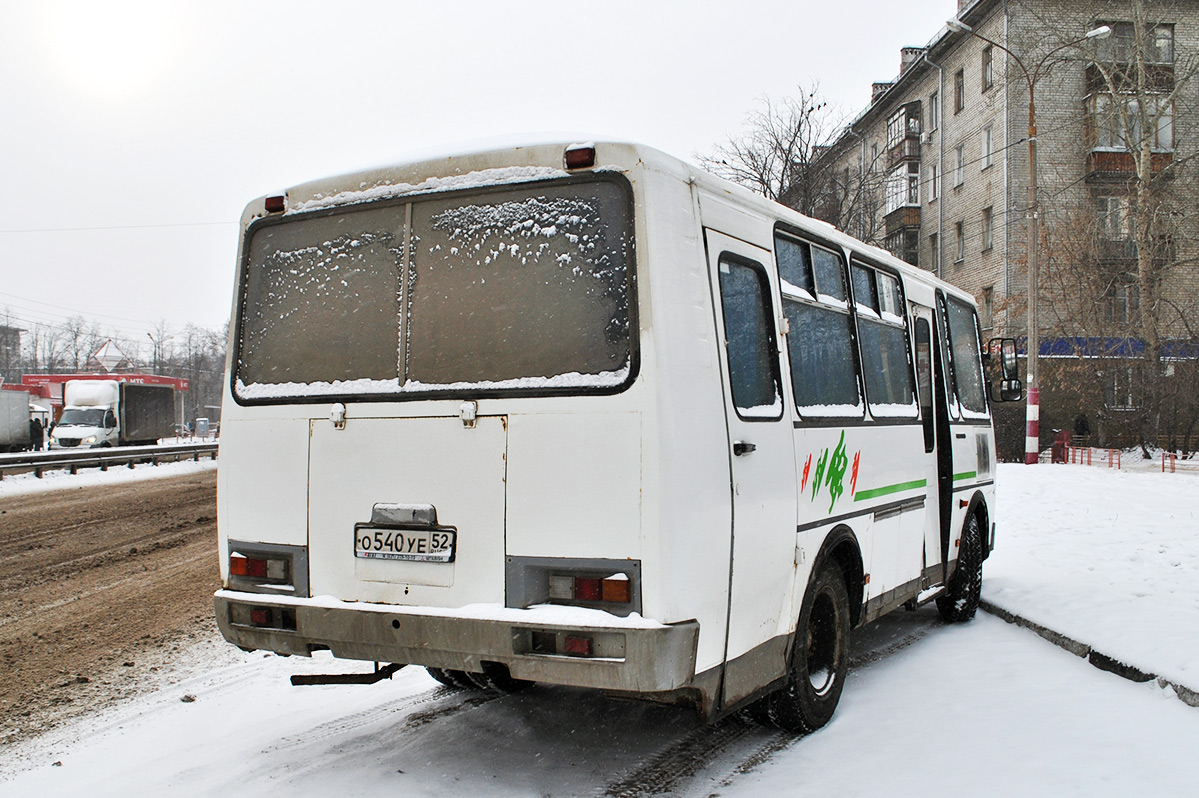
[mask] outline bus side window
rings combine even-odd
[[[732,258],[727,253],[722,255],[719,264],[719,277],[731,393],[739,417],[763,420],[775,420],[782,417],[782,396],[768,283],[765,271],[761,264]]]
[[[940,356],[939,360],[940,378],[944,384],[947,400],[947,408],[951,418],[958,421],[961,417],[961,407],[956,388],[954,353],[952,348],[948,324],[948,312],[946,308],[944,295],[938,292],[937,303],[938,339]]]
[[[968,415],[973,418],[985,417],[987,411],[985,385],[981,362],[979,327],[974,309],[967,304],[953,297],[948,297],[946,316],[952,355],[955,389],[964,416]]]
[[[865,408],[859,379],[850,307],[842,270],[843,259],[832,251],[776,233],[775,248],[781,282],[783,312],[790,328],[787,340],[793,390],[800,417],[826,417],[863,418]]]
[[[933,408],[932,359],[931,333],[927,319],[918,318],[915,327],[917,376],[920,410],[923,428],[925,450],[927,454],[933,452],[935,441],[935,422]]]
[[[915,418],[918,411],[913,385],[908,333],[905,316],[901,314],[902,298],[898,278],[852,260],[855,311],[858,319],[858,341],[862,358],[866,395],[871,415],[877,419],[900,418]]]

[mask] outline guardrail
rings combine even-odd
[[[7,475],[33,472],[40,479],[47,470],[68,470],[73,474],[84,468],[98,468],[105,471],[114,466],[124,466],[131,469],[139,463],[155,464],[190,459],[198,462],[203,457],[218,458],[218,444],[214,442],[207,443],[154,446],[121,447],[75,450],[61,449],[44,452],[33,452],[0,455],[0,479]]]

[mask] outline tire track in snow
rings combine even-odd
[[[423,726],[438,719],[452,716],[502,697],[502,694],[476,693],[440,686],[429,691],[397,699],[359,713],[324,723],[307,730],[301,735],[285,737],[263,750],[263,754],[289,750],[325,739],[343,736],[367,726],[373,725],[397,714],[410,712],[425,705],[437,702],[441,704],[424,711],[409,714],[397,731],[403,732]]]
[[[651,796],[683,794],[699,786],[696,777],[713,766],[722,756],[735,758],[735,762],[707,781],[712,789],[728,787],[737,779],[757,768],[777,754],[802,740],[803,736],[759,725],[744,713],[737,713],[713,725],[697,728],[647,761],[635,770],[607,786],[602,794],[608,798],[647,798]],[[868,647],[851,655],[849,665],[851,671],[862,669],[886,659],[928,635],[935,626],[923,625],[909,630],[899,638],[883,646],[875,648]]]

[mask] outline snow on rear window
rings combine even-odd
[[[241,400],[418,393],[437,391],[565,390],[618,386],[629,378],[631,362],[630,310],[631,218],[627,190],[611,180],[418,198],[412,204],[367,205],[337,212],[300,216],[255,230],[250,243],[235,390]]]

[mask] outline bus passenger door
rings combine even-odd
[[[952,475],[951,448],[948,440],[949,422],[944,381],[933,373],[940,374],[943,362],[935,336],[933,309],[914,304],[914,329],[917,378],[925,456],[925,478],[927,487],[924,530],[925,539],[922,589],[944,583],[947,541],[943,545],[943,527],[947,529],[947,519],[943,520],[949,509],[952,498]]]
[[[729,487],[732,510],[730,585],[722,705],[727,707],[782,673],[788,617],[795,548],[796,488],[791,420],[784,408],[777,322],[780,314],[771,287],[770,252],[708,229],[706,236],[718,337],[724,346],[721,361],[731,482]]]

